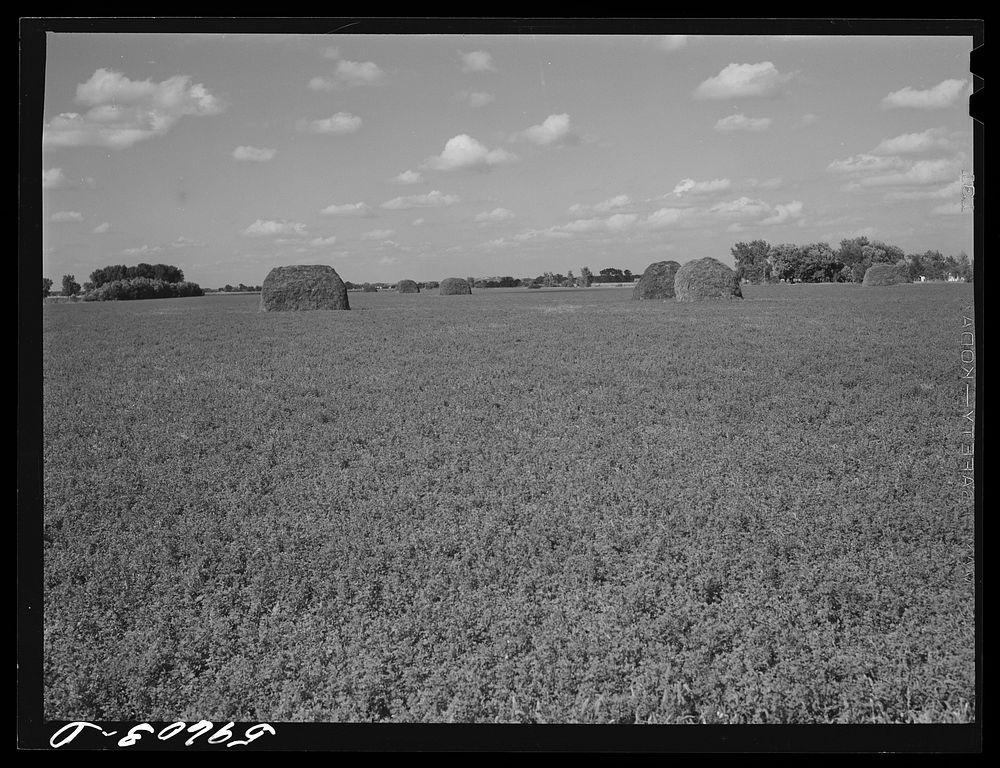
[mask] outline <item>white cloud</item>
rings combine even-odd
[[[338,238],[335,235],[323,238],[317,237],[309,241],[308,245],[314,247],[320,247],[331,246],[335,244]]]
[[[660,229],[674,226],[690,215],[693,209],[664,207],[648,215],[644,222],[644,226],[651,229]]]
[[[474,51],[465,53],[460,52],[462,71],[467,73],[484,72],[496,72],[497,70],[493,63],[491,54],[485,51]]]
[[[693,36],[689,35],[665,35],[657,37],[657,46],[663,50],[670,51],[676,51],[687,47]]]
[[[959,168],[954,160],[946,159],[922,160],[914,163],[904,171],[896,173],[864,177],[858,183],[863,186],[918,185],[943,183],[954,180],[959,174]]]
[[[770,212],[770,206],[762,200],[742,196],[736,199],[719,203],[708,209],[709,213],[723,217],[748,218],[758,218]]]
[[[424,224],[425,223],[425,219],[423,217],[419,217],[415,219],[411,222],[412,227],[413,226],[420,226]]]
[[[422,183],[424,180],[422,175],[418,172],[407,170],[392,178],[391,182],[403,185],[410,185]]]
[[[425,194],[397,197],[382,204],[383,208],[394,210],[403,210],[424,207],[446,207],[459,203],[460,199],[458,195],[444,194],[436,190]]]
[[[53,222],[76,222],[83,221],[84,218],[82,214],[76,211],[59,211],[51,215],[50,220]]]
[[[751,118],[741,114],[734,114],[721,119],[715,124],[714,129],[721,132],[730,132],[741,131],[760,132],[768,129],[773,121],[769,118]]]
[[[337,63],[335,75],[339,81],[349,86],[381,84],[386,78],[385,72],[372,62],[356,62],[345,60],[341,60]]]
[[[571,130],[569,114],[564,113],[549,115],[541,124],[532,126],[515,134],[512,139],[516,141],[527,141],[541,146],[545,146],[558,144],[573,143],[579,140],[575,133]]]
[[[748,178],[747,183],[751,188],[765,189],[774,189],[780,186],[784,181],[779,177],[771,177],[773,178],[764,179]]]
[[[363,202],[339,204],[331,204],[320,211],[321,214],[332,216],[368,216],[371,212],[370,206]]]
[[[678,196],[689,194],[693,195],[706,194],[727,190],[731,187],[731,180],[727,178],[722,178],[699,182],[690,178],[686,178],[677,183],[671,194]]]
[[[637,214],[629,214],[619,213],[608,217],[605,221],[605,225],[611,232],[619,232],[630,228],[634,225],[638,218]]]
[[[628,207],[632,205],[632,201],[628,195],[622,194],[592,205],[576,204],[570,206],[568,210],[571,214],[578,215],[589,213],[606,213]]]
[[[269,148],[258,148],[250,146],[239,146],[233,150],[233,158],[238,161],[264,162],[269,161],[276,156],[277,150]]]
[[[302,236],[306,235],[306,229],[305,224],[282,220],[278,221],[274,220],[266,220],[258,219],[244,230],[243,234],[248,236],[261,237],[283,235],[293,235]]]
[[[337,84],[332,80],[319,76],[317,76],[310,79],[308,83],[308,87],[310,90],[321,91],[331,91],[337,88]]]
[[[465,134],[460,134],[448,140],[441,154],[427,159],[422,167],[438,170],[448,171],[462,169],[474,169],[485,170],[501,164],[513,162],[518,157],[502,149],[489,149],[475,139]]]
[[[46,189],[51,189],[64,187],[68,185],[68,180],[61,168],[53,168],[49,169],[43,169],[42,174],[42,186]]]
[[[505,208],[499,207],[489,211],[483,212],[478,214],[474,217],[474,221],[480,223],[499,223],[514,218],[514,213]]]
[[[85,113],[68,112],[59,114],[43,127],[43,148],[82,146],[97,146],[115,149],[128,148],[140,141],[166,134],[183,116],[206,116],[220,114],[224,109],[224,105],[201,84],[191,84],[189,76],[174,76],[160,83],[149,80],[134,81],[117,72],[100,68],[85,82],[76,87],[76,101],[89,107]]]
[[[325,46],[320,50],[320,54],[323,58],[336,60],[336,59],[340,58],[340,49],[336,46]]]
[[[813,113],[806,113],[800,117],[796,124],[797,127],[805,127],[814,124],[820,120],[819,116]]]
[[[933,129],[929,129],[919,133],[909,133],[900,135],[893,138],[883,140],[873,151],[876,154],[894,155],[919,153],[934,149],[948,146],[948,142],[940,136],[940,132]]]
[[[479,108],[487,105],[495,101],[495,96],[487,92],[475,91],[463,91],[455,95],[457,99],[462,102],[473,108]]]
[[[760,222],[763,225],[778,224],[783,223],[789,219],[796,219],[800,217],[802,213],[803,205],[802,201],[792,201],[786,204],[778,204],[774,206],[774,213]]]
[[[360,236],[362,240],[386,240],[395,234],[395,230],[389,229],[376,229],[364,233]]]
[[[309,121],[301,119],[297,122],[297,126],[300,131],[319,134],[346,134],[356,132],[362,126],[362,119],[358,116],[345,112],[339,112],[330,117]]]
[[[828,172],[840,174],[859,174],[904,167],[906,162],[896,156],[879,156],[868,153],[862,153],[845,159],[832,161],[827,167]]]
[[[103,222],[97,226],[91,231],[95,234],[103,234],[109,231],[110,227],[110,222]]]
[[[964,79],[947,79],[935,86],[925,90],[917,90],[909,86],[890,93],[882,99],[882,107],[887,108],[903,108],[936,109],[947,108],[956,102],[964,92],[968,81]]]
[[[793,75],[780,73],[771,61],[754,64],[741,64],[731,63],[721,70],[719,74],[704,81],[696,88],[693,95],[698,99],[716,99],[750,97],[772,97],[779,94],[782,85],[791,79]]]

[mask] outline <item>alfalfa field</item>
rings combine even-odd
[[[256,295],[49,305],[44,308],[44,702],[46,719],[608,723],[806,723],[965,722],[975,719],[974,506],[963,492],[961,331],[973,299],[971,284],[920,284],[868,289],[855,285],[744,286],[744,302],[631,302],[631,289],[477,290],[470,296],[353,292],[351,312],[259,313]]]

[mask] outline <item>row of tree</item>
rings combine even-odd
[[[739,279],[752,283],[775,282],[861,282],[868,268],[875,264],[893,264],[905,269],[913,280],[938,280],[957,279],[971,281],[973,277],[973,266],[965,252],[955,256],[944,256],[938,251],[927,251],[922,254],[906,254],[897,246],[861,236],[842,240],[836,251],[827,242],[802,245],[788,243],[772,245],[762,240],[736,243],[731,250]]]

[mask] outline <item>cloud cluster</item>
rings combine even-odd
[[[389,229],[376,229],[364,233],[360,236],[362,240],[386,240],[395,234],[395,230]]]
[[[529,142],[541,146],[569,144],[579,142],[579,137],[571,130],[570,117],[567,113],[550,115],[540,124],[532,126],[513,135],[511,140]]]
[[[715,124],[714,129],[720,132],[732,132],[741,131],[758,132],[767,130],[773,121],[769,118],[750,118],[743,114],[734,114],[721,119]]]
[[[311,120],[300,119],[297,123],[297,127],[300,131],[317,134],[348,134],[358,131],[362,124],[362,120],[359,116],[344,112],[338,112],[330,117],[321,119]]]
[[[580,204],[575,204],[569,207],[569,212],[574,215],[583,215],[591,213],[607,213],[632,206],[632,200],[628,195],[622,194],[616,196],[592,205]]]
[[[258,219],[242,231],[244,235],[254,237],[268,237],[284,235],[306,236],[306,226],[302,223],[283,220],[266,220]]]
[[[319,213],[330,216],[353,217],[363,217],[370,216],[372,212],[369,206],[364,202],[356,202],[358,203],[332,204],[324,208]]]
[[[462,71],[466,73],[493,72],[497,71],[492,59],[492,55],[485,51],[474,51],[470,52],[460,52],[461,64]]]
[[[474,221],[478,223],[499,223],[514,218],[514,213],[506,208],[499,207],[490,211],[486,211],[478,214],[474,217]]]
[[[696,88],[693,95],[697,99],[715,99],[765,97],[774,97],[780,94],[782,86],[794,76],[780,73],[771,61],[752,64],[741,64],[731,63],[721,70],[719,74],[704,81]]]
[[[487,170],[495,166],[517,161],[517,156],[501,148],[491,150],[477,140],[466,134],[460,134],[448,140],[441,154],[427,158],[421,167],[435,170],[450,171],[464,169]]]
[[[90,108],[84,113],[68,112],[59,114],[43,127],[42,148],[89,146],[123,149],[150,138],[165,135],[182,117],[216,115],[224,110],[224,105],[201,84],[192,84],[189,76],[175,76],[159,83],[150,80],[134,81],[115,71],[100,68],[85,82],[76,87],[76,101]]]
[[[110,227],[110,222],[103,222],[96,226],[92,231],[93,234],[103,234],[109,231]]]
[[[417,208],[446,207],[457,204],[460,200],[459,196],[450,194],[444,194],[436,189],[426,194],[398,197],[382,203],[382,208],[393,210],[403,210]]]
[[[961,96],[966,89],[968,79],[948,79],[931,88],[920,90],[907,86],[899,90],[890,93],[882,99],[882,106],[887,109],[900,108],[933,109],[942,109],[952,106]]]
[[[942,131],[938,129],[929,129],[922,132],[904,134],[888,139],[883,140],[872,152],[876,154],[895,155],[920,153],[936,149],[950,149],[950,143],[944,136]]]
[[[685,178],[676,184],[671,194],[678,197],[686,195],[698,195],[709,194],[724,191],[728,189],[732,186],[731,180],[727,178],[720,178],[707,181],[696,181],[690,178]]]
[[[47,189],[61,188],[68,185],[68,180],[61,168],[42,169],[42,188]]]
[[[845,177],[850,181],[845,187],[847,191],[877,187],[919,187],[957,181],[965,155],[959,153],[950,157],[941,157],[933,159],[921,159],[913,157],[933,150],[953,148],[950,140],[941,129],[929,129],[922,132],[907,133],[883,140],[872,151],[833,161],[827,165],[828,172]],[[908,199],[900,196],[891,197],[886,199]]]
[[[357,62],[346,60],[339,60],[336,65],[334,72],[330,77],[315,76],[309,81],[308,86],[311,90],[320,91],[331,91],[336,89],[362,86],[383,85],[387,80],[386,74],[375,62]],[[326,58],[336,58],[339,53],[333,48],[333,55]]]
[[[237,146],[232,153],[233,158],[238,161],[265,162],[272,160],[277,155],[277,150],[269,148],[258,148],[250,146]]]
[[[390,179],[391,182],[403,185],[410,185],[422,183],[424,180],[422,175],[418,172],[407,170]]]

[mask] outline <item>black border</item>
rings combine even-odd
[[[42,720],[42,558],[42,470],[41,303],[37,300],[41,269],[41,127],[43,120],[46,32],[290,34],[348,33],[353,34],[698,34],[960,35],[972,37],[975,52],[970,58],[974,90],[970,104],[974,118],[974,172],[977,179],[974,234],[976,357],[982,361],[985,180],[984,19],[891,19],[547,18],[456,18],[420,17],[275,18],[271,17],[19,17],[19,114],[17,556],[17,748],[52,750],[48,740],[67,721]],[[325,751],[653,753],[981,753],[983,698],[982,558],[983,394],[981,369],[977,364],[975,457],[976,479],[976,723],[959,725],[617,726],[548,725],[455,725],[272,723],[277,733],[232,751]],[[61,750],[120,750],[116,741],[137,723],[99,723],[105,731],[118,731],[110,738],[89,729]],[[167,751],[228,750],[201,743],[186,748],[180,740],[163,742],[148,734],[129,749]],[[241,723],[231,727],[238,735],[254,723]],[[151,723],[158,730],[168,723]]]

